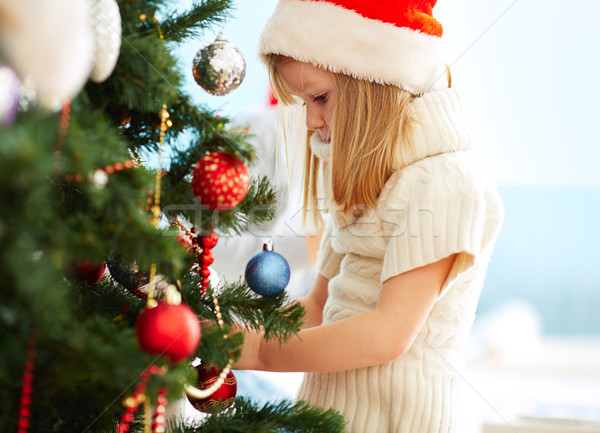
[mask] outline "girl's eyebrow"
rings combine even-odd
[[[329,91],[329,84],[324,85],[320,82],[316,80],[304,84],[302,91],[304,94],[311,95],[311,96],[316,94],[325,93]]]

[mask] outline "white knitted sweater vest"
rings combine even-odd
[[[408,352],[392,362],[367,368],[330,373],[306,373],[297,398],[324,408],[333,408],[342,413],[347,421],[346,431],[356,433],[461,433],[460,391],[464,366],[463,353],[473,321],[488,262],[503,219],[503,208],[496,190],[474,160],[469,139],[461,123],[461,93],[452,89],[425,94],[411,103],[412,115],[416,122],[409,138],[416,150],[408,164],[394,173],[386,183],[375,206],[358,219],[346,217],[332,207],[319,254],[319,272],[329,279],[328,298],[323,311],[323,324],[331,323],[375,308],[383,282],[393,276],[440,260],[454,253],[458,256],[440,295],[422,329]],[[313,137],[311,148],[325,163],[324,178],[326,186],[330,180],[327,163],[330,159],[330,146]],[[326,188],[326,199],[330,200],[330,188]]]

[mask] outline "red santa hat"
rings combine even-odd
[[[259,42],[259,55],[280,54],[330,70],[375,82],[395,85],[416,94],[422,94],[434,89],[446,86],[446,71],[442,56],[442,26],[433,18],[432,10],[437,0],[280,0],[264,29]]]

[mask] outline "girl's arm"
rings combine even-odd
[[[409,349],[429,314],[451,269],[456,255],[452,255],[435,263],[403,273],[384,282],[376,309],[337,322],[301,330],[298,334],[283,344],[276,341],[265,341],[260,333],[246,332],[242,358],[233,368],[272,371],[282,371],[329,372],[360,368],[385,363],[397,358]]]

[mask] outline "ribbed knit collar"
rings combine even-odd
[[[398,146],[396,167],[399,169],[427,157],[443,153],[467,149],[470,147],[470,141],[463,125],[463,92],[456,89],[445,89],[439,91],[431,92],[415,99],[410,105],[410,116],[413,120],[406,141],[413,144],[413,149],[409,152],[402,146]],[[311,148],[316,156],[325,162],[331,162],[331,144],[321,141],[318,133],[312,133],[310,142]]]

